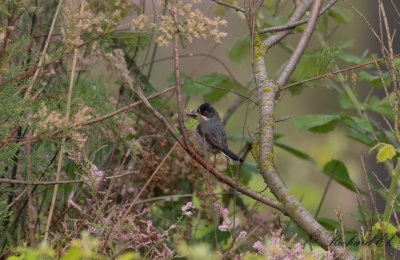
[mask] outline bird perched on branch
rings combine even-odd
[[[230,150],[229,151],[228,146],[225,129],[224,125],[223,125],[218,113],[209,103],[204,103],[195,110],[192,110],[187,113],[187,115],[198,120],[198,124],[196,128],[196,133],[197,139],[201,147],[205,150],[212,153],[216,154],[220,152],[229,158],[233,160],[242,162],[243,161],[240,157]]]

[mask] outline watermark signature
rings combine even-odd
[[[333,236],[328,246],[343,246],[350,247],[354,246],[358,247],[363,246],[369,246],[374,245],[378,247],[383,247],[381,246],[390,247],[396,249],[398,248],[399,236],[396,234],[387,234],[381,235],[383,234],[376,235],[370,238],[365,239],[356,235],[350,236],[346,236],[345,241],[339,233],[337,236]],[[315,243],[319,242],[319,235],[315,234],[311,234],[309,237],[310,242]]]

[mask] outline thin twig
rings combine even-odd
[[[177,102],[178,122],[180,131],[183,137],[183,139],[185,147],[189,147],[189,142],[186,128],[185,127],[183,118],[184,118],[182,103],[182,97],[180,77],[180,70],[179,47],[179,30],[177,30],[177,31],[174,35],[174,66],[175,78],[176,94]],[[174,7],[172,10],[172,15],[174,22],[177,27],[178,24],[178,16],[176,11]],[[172,0],[172,5],[176,4],[176,0]]]
[[[221,5],[234,9],[236,11],[244,13],[246,11],[242,8],[229,3],[223,1],[217,0],[211,0],[214,2],[220,5]]]
[[[27,164],[28,186],[28,207],[29,229],[29,234],[31,247],[33,248],[35,247],[34,230],[33,210],[32,188],[32,174],[31,153],[31,140],[33,128],[32,121],[31,122],[32,119],[30,115],[28,115],[28,139],[26,144],[27,156]]]
[[[382,62],[386,59],[383,58],[381,59],[375,60],[365,63],[353,66],[343,69],[329,73],[324,74],[319,76],[314,77],[301,81],[290,84],[285,86],[280,89],[283,90],[284,90],[294,86],[306,83],[312,81],[328,77],[331,77],[337,74],[363,67],[368,65],[373,64],[377,62]],[[396,58],[400,56],[400,54],[396,54],[398,55],[394,55],[393,58]]]
[[[68,184],[85,183],[85,180],[77,180],[59,181],[35,181],[31,182],[22,180],[8,179],[0,178],[0,183],[20,184],[23,185],[30,185],[30,184],[35,186],[36,185],[59,185],[57,184],[63,185]]]
[[[257,32],[260,34],[261,34],[269,32],[283,31],[284,30],[291,29],[297,26],[304,24],[308,22],[309,18],[305,18],[296,22],[283,25],[279,26],[271,27],[262,29]],[[327,11],[338,1],[336,0],[332,0],[320,11],[319,16],[323,15],[326,11]]]
[[[233,90],[220,87],[215,86],[200,82],[201,81],[193,81],[201,85],[212,88],[217,89],[223,90],[226,91],[233,93],[250,101],[256,105],[258,106],[258,102],[255,101],[251,99],[251,98],[244,95],[238,92]]]

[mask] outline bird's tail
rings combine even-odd
[[[236,154],[230,150],[226,148],[227,149],[221,149],[221,152],[226,156],[235,161],[243,162],[243,159],[241,158]]]

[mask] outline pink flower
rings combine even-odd
[[[192,202],[188,202],[186,205],[181,208],[182,211],[184,215],[188,216],[190,217],[193,213],[189,210],[194,209],[195,209],[195,206],[193,206]]]
[[[257,250],[259,254],[263,254],[264,250],[264,247],[261,241],[258,241],[254,243],[252,247]]]
[[[330,251],[326,251],[325,254],[325,260],[333,260],[334,258],[334,253]]]
[[[238,240],[242,239],[243,238],[247,235],[247,232],[245,231],[241,231],[238,236],[237,239]]]
[[[217,228],[221,231],[227,231],[231,230],[235,228],[239,225],[239,219],[236,218],[234,221],[234,225],[231,221],[228,216],[228,212],[229,213],[227,208],[224,208],[220,205],[216,203],[214,203],[214,206],[218,208],[223,218],[223,223]]]

